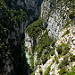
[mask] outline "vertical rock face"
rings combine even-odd
[[[73,6],[75,6],[74,2],[75,2],[74,0],[70,1],[71,0],[66,1],[68,0],[43,0],[42,4],[41,5],[41,17],[43,20],[43,26],[47,28],[48,32],[48,35],[53,38],[57,40],[56,44],[55,42],[55,46],[54,48],[55,52],[53,56],[55,58],[51,59],[53,58],[51,56],[44,65],[39,65],[37,65],[37,68],[35,72],[36,75],[41,75],[41,74],[40,72],[39,74],[40,68],[43,72],[42,73],[46,73],[43,75],[49,75],[47,74],[52,75],[59,75],[59,71],[62,69],[59,69],[59,66],[63,64],[65,67],[70,70],[71,66],[70,64],[72,64],[73,67],[75,62],[75,61],[73,61],[66,66],[65,66],[66,65],[60,62],[64,61],[65,56],[68,56],[68,59],[70,58],[69,52],[74,55],[75,55],[75,38],[74,38],[75,36],[74,31],[75,33],[75,25],[73,20],[71,20],[69,16],[70,16],[70,12],[73,11],[75,12],[75,7]],[[66,54],[60,57],[60,55],[57,50],[58,46],[62,45],[63,43],[68,44],[70,45],[68,47],[69,51],[68,53],[66,48],[65,50],[64,48],[64,50]],[[50,71],[49,68],[47,70],[48,65],[49,67],[51,64]],[[39,49],[38,48],[37,54],[39,53]],[[52,63],[50,64],[51,61],[50,60],[52,59]],[[71,61],[71,59],[70,60],[66,60],[68,61],[66,62]],[[60,50],[58,51],[61,51],[60,46],[59,48]],[[63,50],[64,45],[62,48]],[[40,60],[41,60],[41,59],[39,56]],[[72,18],[72,13],[71,16]],[[43,51],[40,53],[41,54]],[[51,53],[50,55],[52,56]],[[42,59],[44,56],[43,54],[43,56]],[[42,67],[41,69],[41,66],[43,66]],[[73,24],[74,26],[72,26]],[[42,50],[41,48],[40,50]],[[39,68],[38,66],[40,66]],[[45,66],[45,70],[44,68]],[[48,72],[49,70],[49,74]]]
[[[59,39],[58,34],[59,36],[59,33],[61,30],[65,25],[66,24],[69,22],[70,22],[70,20],[68,16],[69,11],[73,10],[72,9],[73,4],[72,3],[72,2],[67,1],[69,2],[65,1],[60,0],[62,1],[54,0],[47,0],[43,1],[43,2],[41,6],[41,17],[43,18],[44,22],[43,26],[44,24],[45,28],[46,26],[48,31],[49,36],[53,37],[57,39]],[[72,6],[70,6],[71,4]],[[61,36],[60,35],[60,37],[61,37]]]
[[[40,7],[43,0],[5,0],[9,7],[18,9],[22,8],[27,11],[28,11],[29,15],[34,15],[32,16],[37,18],[40,14]]]
[[[75,55],[75,25],[74,27],[70,27],[68,30],[70,30],[70,33],[64,37],[63,38],[61,37],[67,30],[67,29],[61,32],[62,28],[69,26],[73,24],[72,22],[73,22],[69,17],[69,11],[74,11],[73,9],[74,5],[71,0],[67,1],[68,0],[63,1],[65,0],[5,0],[5,1],[9,8],[10,6],[10,11],[4,4],[0,7],[0,16],[2,19],[1,18],[0,30],[3,30],[0,33],[0,47],[1,51],[0,58],[1,58],[0,63],[1,61],[0,68],[0,75],[27,75],[27,65],[24,50],[24,38],[25,40],[25,46],[30,50],[28,50],[30,54],[34,54],[32,56],[32,61],[31,64],[33,65],[31,66],[36,68],[35,75],[40,75],[40,73],[44,73],[49,65],[51,69],[52,70],[49,70],[50,73],[48,74],[53,75],[51,74],[59,75],[58,73],[59,71],[58,66],[61,62],[61,58],[63,61],[63,57],[65,56],[61,57],[60,58],[58,53],[57,50],[56,46],[57,47],[62,44],[62,42],[66,43],[70,43],[70,47],[71,47],[69,52]],[[32,38],[26,33],[25,34],[25,29],[29,24],[37,19],[40,14],[41,11],[41,17],[43,20],[43,26],[48,30],[48,34],[46,33],[42,38],[43,33],[42,34],[38,39]],[[12,11],[11,9],[15,9],[17,10],[22,9],[26,11],[28,15],[29,20],[23,20],[22,22],[22,18],[18,16],[21,16],[19,15],[14,17],[15,13],[11,13]],[[50,39],[49,36],[57,40],[56,45],[54,41],[55,40]],[[45,40],[45,46],[44,44],[42,45],[42,42]],[[17,21],[18,19],[16,18],[21,18],[19,22]],[[38,45],[37,47],[38,40],[39,41],[41,41]],[[33,45],[33,51],[32,53],[31,49]],[[41,70],[41,68],[43,72],[40,72],[39,74],[39,70]],[[34,52],[35,46],[36,48],[36,52]],[[60,59],[56,58],[55,56],[59,57],[59,58]],[[48,46],[46,46],[46,42],[47,42]],[[64,55],[67,56],[68,54],[68,53]],[[47,41],[46,39],[45,37],[47,37]],[[38,32],[38,28],[37,31],[35,32]],[[24,17],[23,14],[22,17]],[[33,32],[35,30],[34,28]],[[56,47],[53,46],[55,45]],[[4,0],[0,0],[2,1]],[[40,39],[44,39],[42,40]],[[42,47],[41,49],[41,45]],[[61,40],[58,40],[59,39]],[[53,41],[50,41],[51,40]],[[51,42],[48,42],[49,41]],[[46,58],[43,58],[44,57]]]
[[[5,59],[4,67],[0,68],[3,69],[1,71],[1,75],[22,75],[20,74],[25,75],[27,75],[27,71],[24,71],[27,67],[26,63],[27,65],[26,60],[24,50],[23,44],[24,46],[23,40],[24,42],[24,35],[25,37],[24,32],[24,28],[22,27],[18,28],[20,27],[15,27],[14,25],[14,31],[10,29],[12,29],[13,28],[8,29],[8,33],[10,34],[7,34],[8,36],[7,40],[8,44],[8,49],[6,50],[8,50],[6,54],[5,51],[4,52],[5,55],[4,56],[8,57],[6,58]],[[23,26],[26,24],[23,24],[23,22],[19,25]],[[3,74],[2,72],[3,70]],[[4,62],[4,59],[3,60]]]
[[[30,37],[29,36],[26,32],[25,34],[25,45],[28,49],[32,49],[31,48],[33,44],[33,39]]]

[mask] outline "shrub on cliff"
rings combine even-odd
[[[66,74],[68,75],[75,75],[75,66],[73,67],[72,67],[71,71]]]
[[[64,56],[64,58],[59,65],[58,68],[63,68],[69,64],[67,55],[65,58]]]
[[[61,70],[60,68],[59,75],[64,75],[68,72],[67,71],[65,68],[62,68]]]
[[[57,47],[57,50],[58,54],[64,55],[67,54],[70,49],[69,46],[69,44],[62,43],[62,44]]]
[[[75,11],[70,11],[69,14],[69,18],[72,19],[75,17]]]
[[[40,75],[43,75],[43,71],[40,69],[39,71]]]
[[[26,29],[26,33],[27,32],[29,36],[36,38],[38,37],[38,36],[42,31],[44,29],[42,19],[38,19],[38,20],[29,25]]]
[[[69,71],[65,71],[67,70],[65,69],[60,70],[59,75],[75,75],[75,66],[74,66],[70,69],[72,70],[68,72]]]
[[[49,74],[51,67],[51,65],[49,65],[44,73],[44,75],[51,75]]]
[[[73,56],[70,56],[70,60],[73,61],[75,61],[75,55],[71,55]]]

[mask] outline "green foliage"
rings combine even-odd
[[[40,69],[39,71],[40,75],[43,75],[43,71]]]
[[[26,31],[29,35],[30,36],[36,38],[38,37],[38,34],[39,36],[42,31],[43,28],[44,30],[42,19],[38,19],[38,20],[29,25],[26,29]]]
[[[72,24],[73,21],[70,21],[66,20],[67,23],[63,26],[63,29],[69,27],[69,24]]]
[[[71,32],[68,30],[61,36],[63,37]]]
[[[42,60],[41,64],[42,62],[44,64],[48,59],[49,56],[50,58],[50,55],[54,55],[54,48],[50,48],[50,44],[52,46],[54,46],[55,42],[55,41],[51,39],[48,35],[48,34],[47,30],[40,38],[38,41],[37,45],[35,49],[35,51],[39,52],[37,54],[37,58],[41,59]]]
[[[56,57],[54,57],[57,64],[59,63],[58,58],[59,57],[54,56]]]
[[[63,68],[69,64],[67,55],[65,58],[64,56],[64,58],[59,65],[58,68]]]
[[[62,68],[61,70],[60,68],[59,75],[63,75],[67,73],[67,70],[64,68]]]
[[[45,75],[51,75],[49,73],[51,68],[51,64],[50,67],[49,65],[44,74]]]
[[[35,56],[31,55],[30,60],[31,65],[31,69],[34,70],[34,57]]]
[[[11,68],[13,64],[14,73],[11,72],[11,75],[22,75],[20,74],[24,75],[25,72],[27,74],[27,67],[26,63],[27,65],[25,55],[23,51],[21,49],[21,43],[20,39],[19,41],[20,37],[16,35],[17,31],[15,28],[19,28],[20,27],[20,23],[23,22],[25,22],[27,18],[27,16],[25,12],[20,9],[20,10],[9,9],[7,5],[5,4],[4,0],[0,0],[0,73],[2,73],[3,75],[5,63],[8,61],[9,61],[10,65]],[[11,34],[13,31],[15,34],[16,40],[13,38],[11,38]],[[16,41],[19,43],[15,46],[14,42]],[[26,71],[23,70],[25,70],[26,68]],[[9,35],[10,37],[8,37]]]
[[[75,55],[71,55],[73,56],[70,56],[70,60],[73,61],[75,61]]]
[[[48,36],[48,32],[47,31],[41,36],[41,40],[40,38],[38,42],[39,45],[43,45],[43,47],[46,47],[50,45],[54,46],[55,42],[52,40],[54,39],[52,39]]]
[[[50,49],[50,54],[52,57],[55,53],[55,48],[53,46],[53,49]]]
[[[22,21],[20,22],[25,21],[26,21],[27,17],[26,13],[22,10],[24,9],[17,10],[19,11],[11,9],[10,10],[10,17],[8,17],[12,20],[10,21],[16,21],[14,22],[18,21],[16,22]]]
[[[69,18],[72,19],[75,17],[75,11],[71,11],[70,13],[69,11]]]
[[[40,63],[45,64],[47,60],[47,55],[42,55],[41,58],[42,62]]]
[[[57,47],[57,50],[58,54],[64,55],[67,54],[70,49],[69,46],[69,44],[62,43],[62,44]]]
[[[72,67],[71,71],[66,74],[68,75],[75,75],[75,66],[73,67]]]
[[[75,66],[73,67],[72,67],[71,71],[67,72],[64,74],[62,75],[75,75]]]
[[[35,71],[30,74],[31,75],[35,75]]]

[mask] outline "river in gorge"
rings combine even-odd
[[[28,65],[30,63],[29,59],[29,55],[26,53],[25,53],[27,60]]]

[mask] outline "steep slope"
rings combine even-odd
[[[75,6],[74,2],[75,2],[74,0],[64,0],[66,1],[62,0],[58,1],[60,0],[46,0],[44,1],[43,2],[41,6],[41,16],[44,20],[44,26],[47,27],[48,33],[48,34],[51,38],[52,36],[57,39],[59,39],[61,36],[59,33],[64,26],[64,28],[70,25],[71,24],[72,26],[73,22],[69,17],[70,16],[71,16],[75,13],[71,14],[73,13],[70,13],[75,11],[74,9],[75,9],[74,5]],[[60,35],[59,37],[57,36]]]
[[[9,9],[8,7],[3,0],[0,0],[0,75],[22,75],[20,74],[25,75],[29,74],[27,72],[27,63],[25,55],[23,46],[24,44],[23,45],[24,35],[24,27],[23,29],[26,19],[27,19],[27,15],[26,14],[22,9],[18,11],[17,10]]]
[[[0,63],[0,74],[3,75],[28,75],[30,72],[30,68],[28,62],[27,64],[27,59],[25,53],[26,47],[24,50],[24,43],[25,33],[25,29],[29,24],[37,19],[38,19],[38,17],[40,14],[40,7],[43,0],[38,0],[40,1],[34,0],[0,0],[0,31],[1,29],[0,36],[0,60],[1,58]]]
[[[37,19],[40,14],[40,8],[42,7],[40,7],[43,0],[5,0],[5,1],[8,6],[9,7],[13,9],[18,9],[16,10],[21,9],[22,9],[26,11],[28,15],[29,19],[28,21],[33,21]]]
[[[36,23],[40,21],[36,21],[27,27],[26,32],[26,37],[25,35],[26,40],[25,41],[25,45],[28,49],[29,55],[33,58],[31,62],[31,67],[33,67],[33,73],[30,75],[34,75],[35,72],[35,75],[64,75],[65,72],[66,74],[70,71],[72,66],[75,66],[75,60],[74,62],[75,58],[75,37],[74,39],[75,35],[75,6],[74,8],[75,4],[74,5],[75,1],[73,0],[64,0],[66,1],[62,0],[58,1],[59,0],[44,0],[41,5],[41,16],[38,20],[41,18],[42,22],[41,24]],[[42,32],[41,30],[40,34],[38,34],[39,32],[38,27],[40,27],[39,25],[44,26],[44,30],[41,28]],[[34,40],[34,36],[36,36],[35,40]],[[33,42],[35,43],[34,45]],[[36,25],[36,29],[35,27]],[[34,46],[35,45],[35,48]]]
[[[0,74],[3,75],[74,75],[75,73],[75,34],[75,0],[0,0],[0,31],[1,29],[0,36]]]

